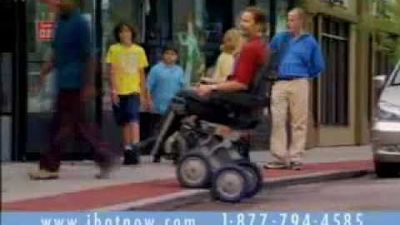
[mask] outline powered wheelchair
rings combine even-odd
[[[274,79],[269,72],[269,66],[265,64],[259,68],[248,90],[230,93],[214,92],[206,98],[200,97],[192,90],[185,90],[177,94],[171,102],[169,112],[163,123],[159,134],[152,148],[152,155],[166,157],[175,161],[177,165],[177,177],[181,186],[189,188],[201,188],[210,187],[212,196],[216,199],[227,202],[236,202],[254,196],[262,187],[262,175],[257,165],[249,160],[249,142],[241,137],[240,131],[251,130],[255,128],[260,121],[264,108],[269,107],[270,94]],[[221,125],[227,126],[231,132],[221,132]]]

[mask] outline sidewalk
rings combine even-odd
[[[27,172],[37,168],[36,163],[2,163],[2,209],[8,211],[64,211],[87,210],[113,210],[146,209],[146,207],[159,205],[161,210],[163,204],[191,199],[194,201],[195,197],[203,197],[208,196],[207,190],[192,190],[182,189],[178,184],[175,178],[175,167],[167,162],[159,164],[152,164],[149,157],[144,157],[142,165],[135,167],[122,167],[114,173],[111,179],[105,180],[98,180],[93,177],[98,172],[92,162],[65,162],[61,167],[60,179],[48,181],[32,181],[28,179]],[[308,151],[306,157],[306,167],[301,171],[275,170],[263,171],[265,186],[281,185],[299,182],[312,182],[330,179],[338,179],[340,175],[351,177],[361,173],[365,173],[372,170],[372,154],[369,146],[360,147],[319,148]],[[251,158],[259,163],[266,163],[270,157],[266,151],[252,153]]]

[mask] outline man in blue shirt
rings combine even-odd
[[[50,148],[42,153],[39,165],[39,170],[29,174],[32,179],[39,180],[54,179],[58,178],[61,156],[61,149],[65,145],[67,137],[78,135],[91,144],[96,162],[100,167],[100,173],[97,178],[103,178],[107,177],[116,157],[102,141],[95,126],[90,126],[84,123],[84,103],[90,97],[93,83],[92,81],[93,75],[91,71],[90,40],[90,32],[88,23],[82,16],[78,8],[80,0],[61,0],[58,5],[60,12],[54,39],[53,48],[53,55],[49,62],[45,63],[42,68],[40,76],[42,83],[51,70],[55,69],[57,97],[55,108],[55,112],[50,130]]]
[[[309,91],[310,90],[309,81],[314,78],[318,77],[324,69],[324,62],[320,47],[318,43],[312,35],[304,31],[305,17],[305,13],[303,9],[297,8],[290,11],[288,15],[288,31],[277,34],[272,40],[270,44],[271,50],[277,53],[279,64],[276,69],[278,74],[278,80],[274,85],[271,98],[272,128],[270,143],[270,148],[272,153],[276,160],[265,165],[266,168],[273,169],[282,169],[287,168],[299,170],[302,166],[302,158],[304,154],[307,134]],[[291,136],[289,148],[286,127],[288,110],[290,114],[290,122]]]

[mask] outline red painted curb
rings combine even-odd
[[[64,193],[53,196],[3,203],[1,208],[5,211],[75,211],[88,210],[126,203],[133,202],[140,200],[176,193],[182,190],[175,179],[167,179],[165,180],[125,184],[92,189],[69,193]],[[372,169],[373,165],[372,161],[349,161],[351,162],[322,163],[305,165],[301,171],[285,170],[264,170],[264,178],[275,178],[292,176],[297,175],[304,175],[327,171],[338,171],[359,170]]]

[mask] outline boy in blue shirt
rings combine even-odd
[[[178,51],[176,47],[170,44],[164,47],[162,55],[162,61],[157,64],[151,68],[148,78],[147,82],[148,90],[150,94],[152,112],[155,114],[155,119],[157,124],[156,127],[160,126],[162,119],[168,112],[169,106],[172,99],[177,93],[185,87],[185,82],[183,69],[179,65],[175,65],[178,59]],[[161,156],[156,156],[154,160],[155,162],[159,162]]]
[[[157,64],[151,68],[148,78],[147,82],[149,93],[150,91],[153,112],[162,116],[166,115],[170,103],[173,97],[184,87],[185,83],[183,70],[180,66],[176,65],[178,58],[178,51],[176,47],[172,45],[167,45],[163,50],[162,61]]]

